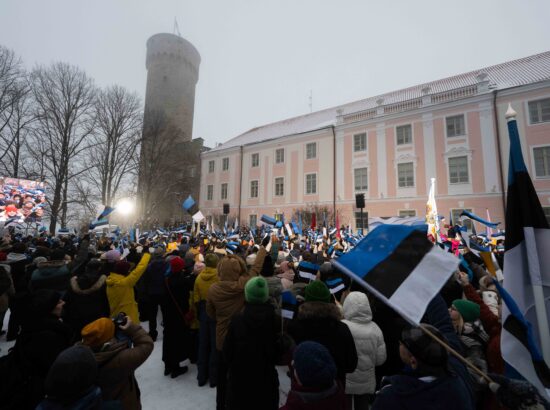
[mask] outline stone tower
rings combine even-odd
[[[165,33],[159,33],[148,38],[146,60],[147,78],[139,176],[138,194],[140,205],[140,212],[144,225],[162,225],[173,224],[185,218],[181,208],[182,201],[190,194],[198,201],[200,177],[200,152],[202,148],[202,139],[196,139],[192,141],[195,92],[199,74],[200,56],[195,47],[188,41],[177,35]]]

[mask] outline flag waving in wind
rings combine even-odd
[[[550,229],[539,200],[523,159],[517,125],[515,111],[509,106],[506,116],[510,141],[510,148],[506,219],[506,227],[503,288],[514,302],[514,307],[507,303],[503,304],[502,315],[502,325],[501,348],[503,359],[508,364],[536,387],[541,394],[550,400],[550,373],[547,366],[550,360],[550,339],[547,309],[545,301],[550,295]],[[536,352],[536,343],[543,348],[543,357]],[[522,316],[528,324],[522,322]]]
[[[429,197],[426,206],[426,222],[428,225],[428,234],[432,236],[434,242],[438,242],[439,230],[440,232],[439,225],[438,213],[435,198],[435,178],[431,178],[431,185],[429,193]]]
[[[427,225],[408,226],[383,224],[379,226],[358,243],[351,251],[334,261],[335,265],[354,280],[370,291],[378,298],[392,308],[411,323],[418,325],[429,303],[447,281],[456,268],[459,262],[458,258],[433,245],[427,238],[426,233]]]
[[[104,209],[97,218],[97,220],[101,220],[104,219],[115,210],[115,209],[116,208],[105,205]]]

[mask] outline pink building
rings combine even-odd
[[[204,215],[220,215],[224,203],[230,204],[230,220],[237,217],[242,225],[254,225],[263,214],[292,214],[294,210],[322,206],[338,213],[340,224],[359,225],[358,211],[355,207],[355,194],[365,194],[365,211],[370,216],[424,216],[431,177],[436,178],[436,199],[439,213],[446,216],[451,212],[458,215],[464,208],[483,216],[490,210],[492,221],[503,221],[509,145],[505,113],[509,102],[516,111],[524,157],[545,211],[550,220],[550,51],[540,54],[423,84],[255,128],[201,155],[201,175],[200,208]]]

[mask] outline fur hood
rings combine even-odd
[[[38,263],[37,266],[38,270],[39,269],[60,268],[68,264],[66,260],[54,260],[52,261],[47,261]]]
[[[330,318],[339,321],[343,318],[340,310],[335,304],[331,303],[321,302],[315,301],[313,302],[304,302],[299,308],[298,315],[299,319],[309,319]]]
[[[105,284],[106,280],[106,275],[100,275],[96,281],[90,287],[82,289],[81,284],[79,285],[78,277],[76,276],[71,277],[70,284],[72,290],[77,294],[84,295],[88,295],[97,291]]]

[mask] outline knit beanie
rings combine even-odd
[[[185,263],[183,259],[181,257],[177,256],[176,256],[169,261],[172,274],[173,273],[177,273],[181,272],[184,268],[185,267]]]
[[[306,341],[299,344],[295,350],[293,356],[293,366],[300,383],[303,387],[328,388],[333,384],[336,376],[336,366],[330,353],[325,346],[313,341]]]
[[[41,289],[31,293],[31,297],[32,311],[38,314],[42,315],[51,313],[58,303],[60,301],[61,295],[59,292],[53,290],[45,289]]]
[[[59,354],[50,368],[44,383],[44,389],[48,398],[65,403],[69,403],[79,398],[87,392],[95,383],[98,373],[97,363],[93,353],[89,347],[81,345],[76,345],[66,349]]]
[[[465,323],[466,322],[473,322],[479,318],[480,314],[480,309],[479,305],[475,303],[468,300],[460,299],[455,299],[452,304],[455,308],[461,315]]]
[[[206,267],[213,268],[217,268],[217,265],[219,261],[219,259],[217,255],[213,253],[207,253],[205,257],[205,263]]]
[[[103,344],[107,342],[114,337],[115,331],[115,326],[112,320],[108,318],[100,318],[90,323],[83,328],[81,332],[82,339],[82,343],[87,346],[94,347],[102,346]]]
[[[106,252],[101,256],[101,259],[106,260],[109,262],[116,262],[120,260],[121,256],[120,252],[116,250],[110,250]]]
[[[126,261],[122,260],[118,260],[120,261],[117,261],[114,268],[114,272],[125,276],[127,275],[130,269],[130,264]]]
[[[245,288],[245,300],[249,303],[258,304],[265,303],[268,299],[269,295],[269,291],[267,281],[262,277],[253,277],[246,283]]]
[[[446,374],[447,368],[448,354],[444,347],[437,342],[419,327],[405,328],[402,332],[400,341],[421,364],[422,369],[421,372],[426,375],[441,375]],[[438,329],[433,326],[426,324],[422,325],[443,340],[445,339],[441,334]]]
[[[305,288],[305,298],[306,302],[318,301],[323,302],[330,302],[331,294],[327,286],[323,282],[318,280],[314,280],[309,284]]]

